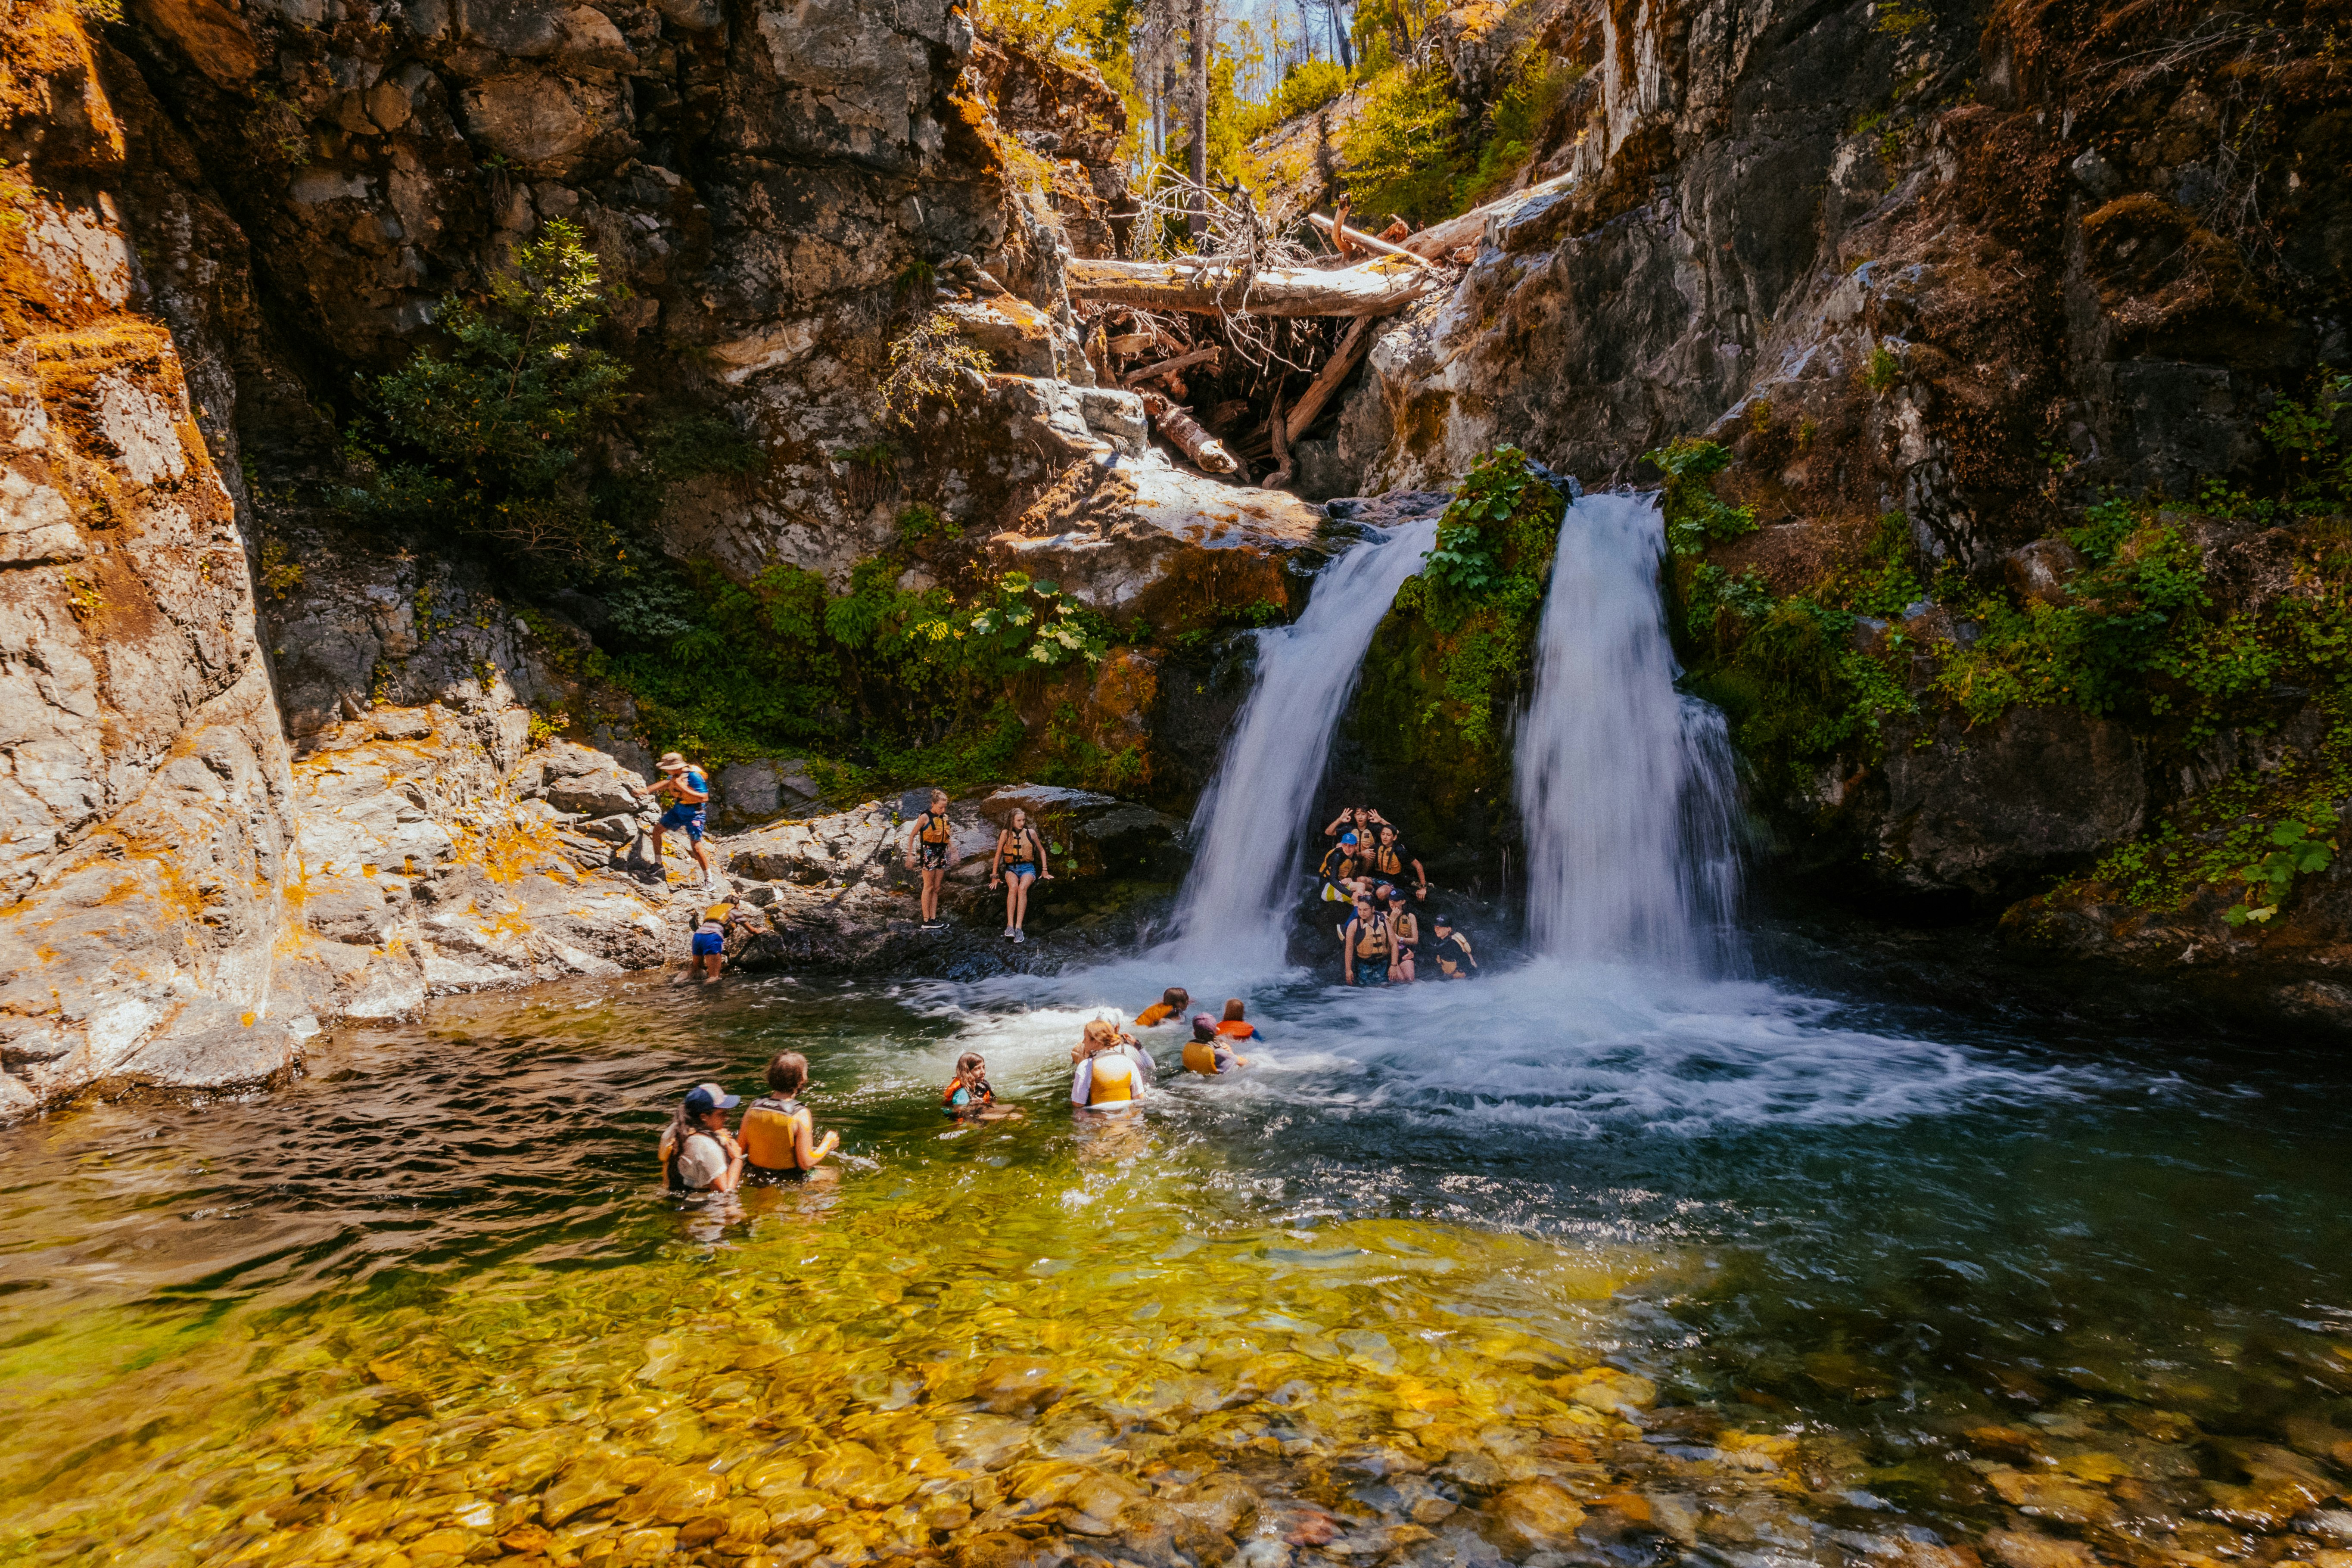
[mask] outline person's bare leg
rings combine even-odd
[[[1026,903],[1032,879],[1024,877],[1015,879],[1013,925],[1016,930],[1025,930]]]
[[[1007,879],[1006,888],[1005,910],[1008,933],[1017,928],[1016,910],[1019,889],[1018,878]]]
[[[713,954],[706,957],[707,973],[702,983],[707,985],[715,984],[719,981],[724,962],[724,954]]]
[[[703,886],[708,887],[711,885],[713,868],[711,858],[707,845],[699,839],[690,839],[691,853],[700,868]]]
[[[665,858],[665,847],[666,830],[657,825],[652,831],[654,866],[667,882],[667,872]]]

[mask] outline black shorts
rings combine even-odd
[[[743,1173],[743,1184],[750,1185],[770,1186],[806,1182],[810,1173],[808,1171],[793,1168],[773,1169],[746,1163]]]

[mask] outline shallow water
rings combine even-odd
[[[1170,1079],[1139,1125],[1076,1125],[1061,1098],[1077,1024],[1103,1003],[1131,1011],[1171,978],[1133,966],[1081,975],[883,990],[739,978],[713,994],[600,982],[440,1003],[420,1026],[342,1033],[288,1089],[215,1102],[96,1105],[1,1132],[0,1557],[105,1562],[638,1562],[685,1550],[713,1562],[1206,1563],[1927,1563],[1968,1546],[2017,1567],[2298,1560],[2352,1545],[2352,1279],[2351,1071],[2329,1058],[2137,1040],[2050,1042],[1944,1016],[1606,968],[1526,968],[1470,986],[1343,993],[1292,977],[1249,992],[1267,1039],[1237,1081]],[[810,1055],[817,1111],[857,1158],[836,1185],[750,1194],[738,1210],[678,1211],[654,1188],[651,1142],[677,1092],[708,1076],[746,1089],[776,1049]],[[970,1047],[1029,1119],[956,1129],[936,1114],[937,1088]]]

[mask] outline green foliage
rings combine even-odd
[[[1500,446],[1479,459],[1457,489],[1421,572],[1400,590],[1395,608],[1419,617],[1434,637],[1434,666],[1415,721],[1422,727],[1445,722],[1462,750],[1492,753],[1501,740],[1501,719],[1527,679],[1534,633],[1552,565],[1566,498],[1530,470],[1524,452]]]
[[[1932,11],[1924,5],[1905,4],[1902,0],[1881,0],[1874,29],[1882,35],[1905,37],[1932,24],[1935,18]]]
[[[1356,211],[1375,223],[1392,211],[1421,226],[1443,219],[1455,209],[1454,184],[1459,173],[1460,111],[1443,65],[1433,62],[1418,68],[1393,68],[1367,85],[1361,115],[1349,130],[1343,147]]]
[[[1579,67],[1557,58],[1530,41],[1515,51],[1505,85],[1490,105],[1476,160],[1457,183],[1456,205],[1465,210],[1494,198],[1534,153],[1544,126],[1582,72]]]
[[[749,584],[735,583],[709,563],[637,576],[605,592],[616,648],[595,671],[633,692],[652,741],[717,762],[806,748],[863,747],[892,769],[932,767],[961,778],[1020,749],[1021,733],[1004,736],[1002,709],[1010,684],[1103,658],[1111,634],[1108,624],[1047,583],[1008,573],[977,604],[959,605],[941,588],[911,593],[896,585],[905,563],[885,554],[856,563],[846,593],[833,593],[821,575],[790,564],[772,565]]]
[[[1320,108],[1340,97],[1349,86],[1349,72],[1336,61],[1311,59],[1288,63],[1270,104],[1278,123]]]
[[[2308,403],[2281,397],[2263,422],[2262,432],[2288,469],[2288,500],[2302,511],[2317,512],[2352,507],[2352,455],[2341,450],[2336,430],[2347,410],[2352,410],[2352,375],[2330,371],[2322,374],[2319,388]]]
[[[888,345],[889,372],[880,390],[879,411],[885,418],[911,428],[919,407],[932,399],[943,402],[951,409],[958,407],[961,384],[966,377],[980,378],[992,371],[992,361],[985,351],[962,340],[953,318],[936,310],[912,330]]]
[[[1882,345],[1873,349],[1863,377],[1865,385],[1873,392],[1884,392],[1892,388],[1900,379],[1903,363],[1898,355]]]
[[[368,478],[342,497],[352,509],[501,545],[527,566],[570,571],[616,554],[615,507],[597,491],[592,452],[614,425],[628,368],[590,342],[605,307],[596,258],[579,229],[559,220],[548,223],[538,239],[517,248],[515,270],[495,276],[485,298],[446,298],[439,324],[448,344],[444,353],[418,353],[398,370],[379,376],[365,393],[376,416],[374,437],[354,432],[352,454]]]
[[[1694,437],[1678,437],[1666,447],[1645,453],[1645,458],[1667,475],[1662,503],[1669,552],[1678,557],[1696,555],[1712,543],[1723,542],[1755,531],[1758,525],[1750,508],[1731,506],[1716,498],[1710,479],[1727,467],[1732,459],[1729,451],[1718,444]]]
[[[2296,876],[2317,873],[2331,865],[2338,847],[2334,837],[2322,837],[2334,825],[2333,821],[2318,827],[2290,820],[2273,825],[2269,835],[2269,851],[2236,872],[2246,887],[2242,902],[2225,911],[2225,919],[2232,927],[2264,922],[2276,914]]]
[[[901,510],[898,517],[898,537],[906,542],[930,538],[951,540],[961,538],[964,527],[928,504],[915,503]]]

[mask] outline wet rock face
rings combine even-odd
[[[0,171],[10,222],[0,230],[0,1115],[94,1081],[215,1084],[266,1078],[291,1062],[294,1039],[269,994],[268,958],[290,827],[288,758],[255,629],[246,539],[205,438],[180,353],[148,306],[124,213],[125,140],[73,15],[20,6],[0,38],[0,134],[30,155]]]

